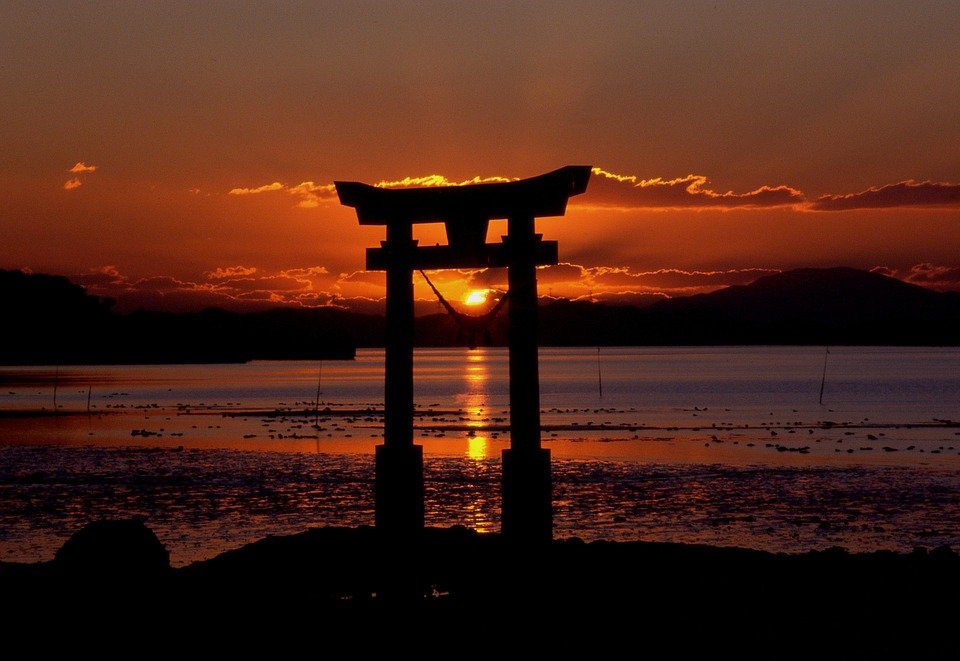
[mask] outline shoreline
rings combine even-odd
[[[299,534],[266,538],[179,569],[171,569],[167,553],[152,532],[137,520],[93,523],[74,535],[49,563],[0,563],[0,579],[13,603],[39,605],[44,616],[64,614],[76,603],[111,603],[115,615],[121,602],[127,615],[187,618],[204,613],[208,618],[242,603],[244,617],[275,619],[278,604],[301,604],[293,617],[310,619],[322,614],[359,622],[388,613],[404,617],[419,613],[442,617],[484,614],[490,617],[525,616],[538,610],[563,630],[563,622],[602,617],[625,618],[651,633],[690,636],[690,641],[759,649],[771,643],[851,645],[858,650],[882,650],[892,643],[923,651],[954,651],[959,644],[954,631],[960,575],[960,557],[947,547],[902,554],[892,552],[852,553],[836,548],[799,554],[772,553],[736,548],[669,543],[556,540],[536,546],[515,546],[497,534],[480,534],[462,527],[428,528],[417,539],[389,540],[372,528],[315,528]]]

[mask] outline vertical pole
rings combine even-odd
[[[412,223],[395,222],[387,224],[387,240],[383,245],[388,254],[386,316],[384,444],[376,446],[375,519],[378,530],[401,536],[411,536],[422,530],[424,523],[424,501],[422,447],[413,444],[413,357],[414,321],[412,261],[416,243],[412,240]]]
[[[503,451],[503,500],[502,527],[504,535],[518,542],[535,542],[549,540],[552,535],[552,520],[550,452],[540,446],[540,411],[537,324],[537,289],[535,257],[540,237],[534,233],[534,219],[531,215],[508,218],[508,280],[510,296],[509,305],[509,355],[511,448]]]

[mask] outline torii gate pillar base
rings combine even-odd
[[[552,519],[550,449],[537,448],[530,450],[505,449],[502,453],[502,531],[505,537],[516,543],[543,543],[551,541],[553,524]]]
[[[375,449],[376,476],[375,481],[375,522],[377,530],[393,536],[407,536],[423,531],[424,520],[423,447],[418,445],[400,445],[396,446],[378,445]]]

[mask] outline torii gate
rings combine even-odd
[[[357,182],[334,182],[342,205],[355,208],[360,225],[386,225],[387,237],[380,248],[367,248],[365,269],[387,271],[384,443],[376,447],[375,518],[378,530],[409,536],[424,528],[423,447],[413,443],[413,372],[414,324],[413,271],[433,269],[507,267],[509,291],[509,355],[511,448],[503,451],[502,500],[502,531],[512,539],[534,541],[552,537],[550,450],[541,448],[538,362],[536,266],[558,263],[558,245],[535,233],[535,217],[564,215],[569,197],[585,192],[591,172],[591,166],[568,166],[540,176],[509,182],[421,188],[383,188]],[[412,224],[444,222],[448,245],[419,247],[413,237]],[[490,219],[505,219],[509,228],[500,243],[485,243]]]

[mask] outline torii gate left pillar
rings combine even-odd
[[[509,317],[511,448],[503,453],[503,533],[519,543],[549,540],[552,533],[550,452],[540,447],[536,266],[558,263],[556,241],[544,241],[534,228],[535,217],[564,215],[568,198],[584,192],[592,169],[588,166],[568,166],[550,173],[519,181],[430,188],[385,189],[357,182],[335,182],[341,203],[355,208],[360,224],[387,225],[387,240],[367,251],[367,269],[387,271],[384,443],[376,448],[376,529],[405,538],[422,530],[424,523],[424,500],[422,447],[413,444],[413,270],[427,269],[507,267],[510,298]],[[420,247],[412,237],[413,223],[444,222],[449,245]],[[507,218],[508,232],[501,243],[485,244],[490,219]]]
[[[386,272],[386,312],[384,416],[384,444],[376,446],[375,493],[375,520],[377,528],[386,532],[403,534],[422,529],[424,524],[423,446],[413,444],[413,355],[414,333],[413,271],[416,242],[412,237],[412,223],[401,221],[387,224],[387,239],[382,244],[387,263]]]

